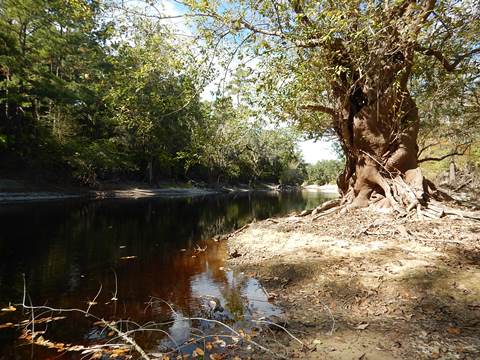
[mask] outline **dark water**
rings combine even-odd
[[[227,233],[255,219],[261,219],[313,207],[326,199],[319,193],[252,193],[189,198],[60,202],[0,206],[0,308],[22,302],[25,283],[28,293],[26,301],[36,305],[47,305],[51,307],[88,309],[92,314],[108,320],[126,319],[139,323],[172,321],[165,329],[175,341],[181,343],[191,337],[191,329],[181,321],[184,316],[212,316],[211,301],[220,303],[224,310],[214,315],[224,317],[219,320],[238,322],[246,319],[280,314],[281,310],[269,303],[263,290],[256,281],[225,269],[224,261],[228,256],[224,243],[212,241],[213,235]],[[85,345],[102,342],[109,335],[82,314],[72,313],[65,319],[49,324],[47,334],[52,341]],[[23,345],[18,339],[19,329],[0,329],[0,359],[29,358],[37,358],[49,358],[49,352]],[[156,337],[146,336],[139,340],[148,348],[159,349],[169,345],[158,333]],[[0,315],[0,326],[7,321],[15,322],[21,320],[19,310],[13,313]],[[194,250],[199,247],[206,250],[201,253]],[[174,313],[166,303],[174,307]]]

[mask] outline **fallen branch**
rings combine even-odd
[[[468,185],[472,182],[473,182],[473,180],[471,177],[470,179],[458,186],[453,190],[455,192],[459,191],[459,190]]]
[[[216,241],[221,240],[227,240],[232,237],[235,236],[240,233],[246,229],[251,225],[249,224],[247,224],[232,232],[227,234],[221,235],[214,237],[215,242]],[[273,219],[269,219],[272,221],[273,221]]]
[[[340,211],[345,208],[346,208],[346,204],[342,205],[331,208],[328,210],[321,212],[313,217],[311,220],[314,221],[320,218],[321,217],[326,216],[333,213]]]
[[[451,208],[445,208],[445,210],[444,210],[446,215],[454,215],[459,216],[463,218],[467,218],[475,220],[480,221],[480,212],[474,212],[459,210]]]

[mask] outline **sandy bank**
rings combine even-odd
[[[5,192],[0,194],[0,204],[12,203],[23,202],[42,201],[63,200],[78,198],[82,197],[82,194],[70,194],[55,192]]]
[[[338,189],[337,185],[328,184],[326,185],[307,185],[302,187],[303,190],[315,192],[320,192],[332,194],[338,194]]]
[[[58,201],[77,198],[104,199],[133,199],[153,197],[163,197],[167,198],[180,197],[190,197],[210,195],[221,193],[218,191],[209,189],[195,188],[171,188],[149,189],[134,188],[132,189],[112,190],[102,191],[86,191],[74,193],[54,192],[0,192],[0,204],[27,202],[48,201]]]
[[[275,184],[260,184],[260,188],[250,188],[246,186],[223,186],[215,188],[188,186],[168,186],[156,188],[142,187],[140,186],[136,187],[127,184],[120,188],[112,188],[104,190],[84,190],[80,189],[43,191],[34,189],[29,189],[21,183],[13,181],[4,180],[0,181],[0,204],[26,202],[63,200],[77,198],[102,199],[134,199],[154,197],[163,197],[167,198],[204,196],[225,193],[238,193],[256,191],[265,191],[270,192],[299,190],[302,188],[289,186],[285,187],[281,187]]]
[[[480,357],[480,222],[459,219],[445,219],[430,221],[400,219],[360,210],[346,215],[331,215],[312,221],[311,216],[270,219],[253,224],[229,239],[230,265],[259,279],[272,297],[286,310],[289,330],[303,341],[309,350],[303,349],[282,332],[275,335],[282,345],[268,339],[262,339],[267,346],[291,358],[324,359],[471,359]]]
[[[193,188],[175,188],[171,188],[143,189],[139,188],[120,190],[96,191],[90,191],[89,196],[99,199],[108,198],[116,198],[121,199],[130,198],[134,199],[152,197],[165,197],[169,198],[176,197],[191,197],[217,194],[221,192],[210,189],[191,187]]]

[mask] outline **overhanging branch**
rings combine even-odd
[[[303,40],[299,39],[294,39],[287,34],[280,31],[271,30],[260,28],[242,19],[241,18],[240,23],[244,28],[256,33],[274,37],[277,37],[286,41],[289,41],[299,47],[310,48],[317,47],[325,44],[325,40],[317,38],[307,39]]]
[[[476,54],[476,53],[480,53],[480,47],[474,49],[466,53],[462,54],[458,56],[451,62],[449,61],[441,51],[436,49],[423,47],[424,46],[416,45],[415,50],[425,55],[429,56],[433,56],[440,61],[445,69],[450,72],[454,71],[459,64],[464,60]]]
[[[332,108],[319,104],[307,104],[303,105],[300,105],[298,109],[316,111],[326,113],[330,115],[335,116],[336,115],[336,111]]]
[[[458,146],[455,150],[449,153],[439,157],[428,157],[421,159],[420,159],[416,162],[420,163],[430,161],[440,161],[446,159],[446,158],[458,155],[460,156],[465,154],[465,153],[468,149],[470,145],[471,144],[464,144],[465,147],[461,150],[459,150]]]

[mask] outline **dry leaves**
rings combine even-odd
[[[195,357],[199,356],[203,357],[205,353],[204,352],[201,348],[197,347],[193,352],[192,355]]]
[[[447,330],[448,333],[455,335],[459,335],[461,333],[461,329],[460,329],[456,327],[448,327]]]

